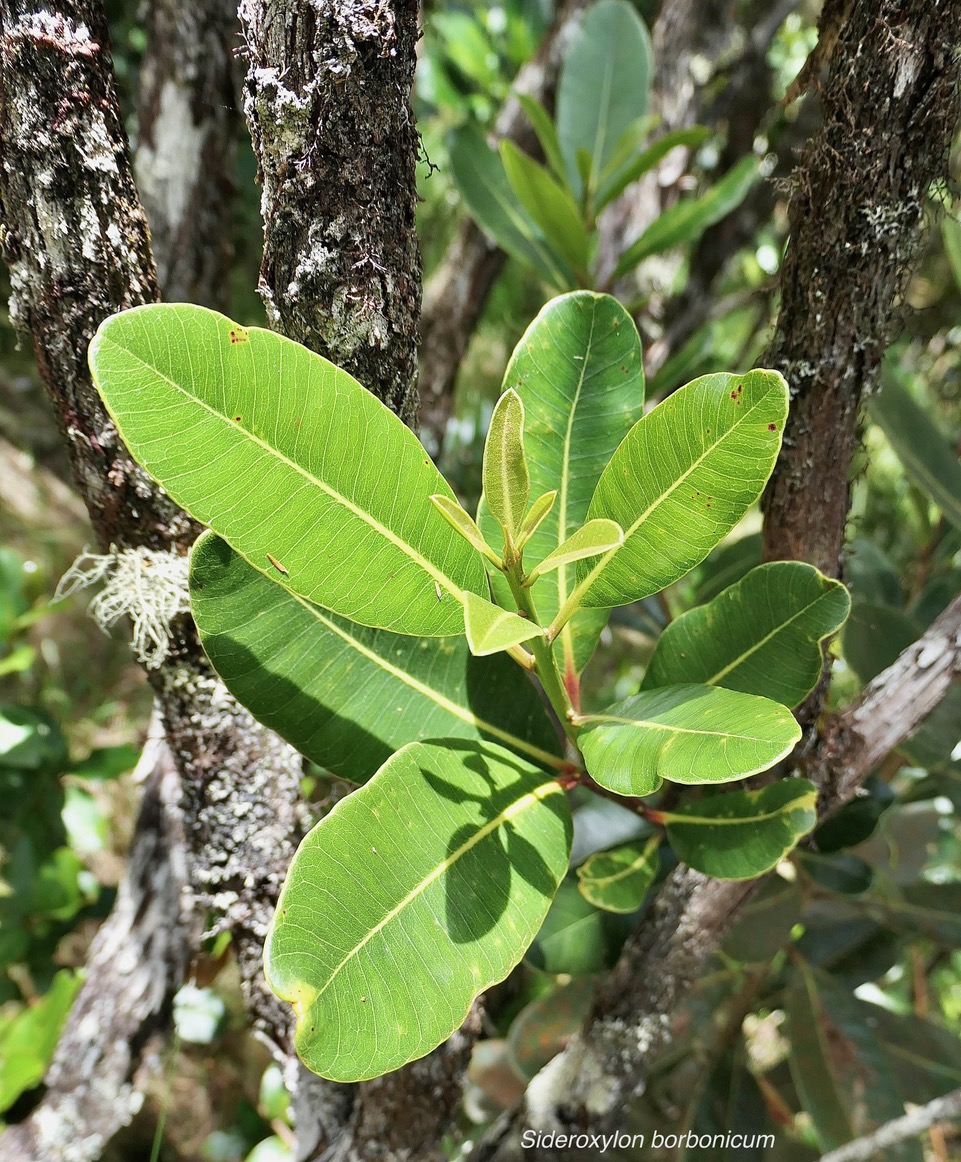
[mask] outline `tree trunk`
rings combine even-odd
[[[233,52],[239,31],[235,0],[195,0],[187,5],[175,0],[148,0],[142,14],[148,43],[140,73],[138,144],[135,159],[136,182],[151,229],[151,239],[159,284],[166,302],[187,301],[225,310],[229,301],[229,278],[233,256],[231,232],[235,193],[234,175],[238,126]]]
[[[421,290],[419,249],[415,226],[415,169],[419,144],[409,99],[418,33],[416,0],[332,0],[242,0],[239,10],[246,42],[247,75],[243,102],[260,169],[265,240],[260,289],[272,327],[341,365],[410,424],[417,415],[416,368]]]

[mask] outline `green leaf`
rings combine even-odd
[[[599,212],[622,193],[627,186],[636,181],[654,167],[672,150],[678,147],[697,148],[707,137],[710,131],[702,125],[676,130],[665,134],[645,149],[632,149],[629,155],[621,159],[615,155],[611,160],[605,173],[600,180],[601,187],[595,203],[595,213]]]
[[[503,565],[499,556],[488,544],[474,521],[458,502],[443,495],[432,495],[429,499],[448,523],[471,545],[498,568]]]
[[[632,843],[593,855],[577,869],[578,888],[582,896],[594,906],[603,910],[620,913],[633,913],[640,907],[658,871],[660,836],[654,836],[645,843]]]
[[[961,947],[961,883],[937,883],[919,882],[902,887],[900,900],[891,899],[872,901],[872,911],[894,927],[924,936],[937,943],[953,948]]]
[[[328,613],[269,581],[211,533],[197,540],[191,556],[191,606],[206,654],[231,691],[252,713],[315,762],[340,777],[359,783],[369,778],[393,752],[409,742],[425,738],[448,737],[501,742],[536,762],[556,767],[561,762],[558,742],[533,686],[519,667],[506,657],[472,658],[464,637],[420,639],[362,627]]]
[[[625,543],[591,567],[580,566],[578,586],[585,588],[584,605],[607,608],[639,600],[672,584],[707,556],[758,498],[772,470],[779,449],[788,403],[787,386],[778,372],[754,370],[744,375],[721,373],[701,377],[671,395],[632,427],[601,476],[588,511],[589,518],[605,517],[616,521],[625,531]]]
[[[644,259],[673,247],[695,241],[707,228],[724,218],[739,205],[759,176],[759,163],[755,157],[745,157],[738,162],[713,186],[700,196],[682,201],[664,211],[623,253],[615,269],[614,278],[619,278],[633,269]]]
[[[895,661],[899,654],[921,635],[924,628],[902,612],[887,606],[856,600],[844,630],[842,645],[845,659],[865,685]]]
[[[500,154],[508,181],[517,199],[540,228],[549,244],[562,256],[581,279],[586,279],[589,244],[588,235],[582,215],[569,190],[557,182],[545,168],[526,155],[509,139],[500,143]]]
[[[663,813],[668,837],[678,858],[693,868],[717,879],[730,880],[752,879],[773,868],[816,824],[817,788],[804,779],[786,779],[754,791],[741,791],[702,798],[695,803]]]
[[[483,455],[483,480],[485,504],[513,542],[527,510],[530,491],[530,477],[524,450],[524,406],[516,392],[508,388],[500,397],[492,414]]]
[[[742,963],[767,963],[783,948],[790,943],[792,928],[801,920],[803,903],[801,890],[797,880],[787,881],[774,874],[765,878],[740,912],[722,946],[725,955]]]
[[[870,1028],[888,1058],[902,1099],[915,1103],[927,1103],[961,1085],[961,1043],[954,1032],[934,1022],[910,1014],[894,1013],[879,1006],[861,1002],[862,1023]]]
[[[802,961],[797,961],[787,990],[786,1005],[790,1024],[791,1072],[804,1109],[811,1117],[824,1150],[832,1150],[904,1114],[903,1101],[899,1095],[889,1061],[863,1017],[863,1004],[833,983],[827,975],[812,969]],[[886,1147],[885,1158],[897,1162],[921,1162],[922,1154],[917,1141]]]
[[[525,958],[529,965],[543,972],[576,976],[589,975],[612,967],[627,936],[634,924],[634,918],[597,909],[584,898],[572,882],[566,881],[561,886],[546,918]]]
[[[565,56],[558,82],[556,105],[557,135],[572,187],[579,195],[582,190],[577,154],[582,151],[590,157],[590,165],[585,184],[589,190],[596,190],[599,178],[625,130],[647,112],[652,64],[652,49],[648,31],[632,5],[624,0],[599,0],[585,14]]]
[[[524,1079],[529,1081],[558,1053],[563,1049],[569,1039],[578,1032],[589,1013],[594,993],[594,982],[588,977],[578,977],[531,1001],[512,1022],[508,1037],[508,1046],[512,1063]]]
[[[499,154],[489,147],[481,130],[475,124],[467,124],[455,132],[449,152],[451,171],[471,215],[479,225],[506,253],[534,269],[544,280],[557,289],[564,289],[574,284],[573,273],[542,237],[538,229],[518,203],[507,179]]]
[[[465,596],[465,619],[467,640],[471,651],[475,656],[483,656],[506,650],[523,642],[542,635],[543,631],[540,626],[518,615],[491,603],[468,592]]]
[[[517,93],[517,99],[534,130],[548,164],[557,179],[566,186],[567,182],[566,169],[553,121],[544,107],[533,97],[527,94]]]
[[[766,769],[790,752],[802,733],[795,720],[783,706],[767,699],[715,687],[687,685],[640,693],[608,708],[604,713],[580,717],[576,721],[582,728],[578,741],[591,776],[603,787],[623,795],[648,795],[656,789],[662,779],[687,784],[731,782]]]
[[[418,635],[444,635],[463,631],[462,591],[487,592],[484,563],[430,504],[430,494],[454,495],[410,430],[388,409],[347,374],[313,352],[273,332],[257,328],[246,330],[213,310],[182,304],[141,306],[105,320],[90,346],[93,377],[132,455],[149,470],[178,504],[218,533],[254,567],[297,594],[361,623]]]
[[[574,530],[585,523],[594,487],[621,440],[643,413],[644,389],[640,341],[633,320],[614,298],[589,292],[577,292],[556,298],[542,309],[519,343],[505,372],[504,385],[515,389],[525,405],[525,442],[534,496],[556,489],[557,500],[528,543],[531,560],[540,560],[564,543]],[[563,671],[573,674],[584,668],[608,616],[589,611],[578,616],[554,644]],[[534,595],[539,615],[545,624],[554,617],[573,589],[574,567],[564,565],[540,580]],[[506,580],[494,576],[492,585],[502,605],[511,602]],[[478,523],[488,536],[495,536],[490,514],[482,510]]]
[[[564,543],[550,553],[530,573],[528,583],[533,583],[541,576],[564,565],[601,554],[622,544],[624,537],[623,531],[615,522],[604,519],[595,519],[588,522],[575,531]]]
[[[539,928],[567,866],[572,826],[566,796],[558,784],[497,745],[449,742],[411,744],[394,755],[366,785],[343,800],[304,839],[292,863],[267,940],[265,964],[269,986],[296,1009],[296,1050],[310,1070],[335,1081],[357,1081],[379,1076],[429,1052],[460,1026],[475,995],[508,975]]]
[[[21,1094],[40,1084],[52,1057],[62,1028],[82,981],[80,975],[64,970],[56,973],[46,994],[14,1016],[8,1017],[0,1022],[0,1114],[10,1108]]]
[[[889,364],[885,369],[882,391],[868,398],[869,415],[881,428],[909,476],[939,507],[947,520],[956,528],[961,529],[961,464],[952,446],[926,412],[912,397]]]
[[[557,497],[557,491],[553,490],[540,496],[531,506],[518,531],[516,545],[518,549],[522,550],[552,509]]]
[[[657,644],[641,689],[687,683],[715,685],[769,697],[791,708],[801,703],[818,682],[822,670],[821,642],[841,626],[850,610],[850,599],[844,586],[806,564],[784,561],[760,565],[708,604],[687,612],[668,625]]]

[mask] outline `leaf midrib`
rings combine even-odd
[[[367,944],[435,882],[470,851],[498,828],[505,825],[531,807],[553,794],[565,794],[557,782],[548,781],[517,799],[477,831],[454,852],[437,865],[355,945],[331,972],[323,987],[312,996],[311,1005],[317,1003],[347,964],[356,958]],[[328,818],[332,818],[338,810],[336,806]]]
[[[633,719],[610,715],[590,715],[577,718],[576,724],[587,728],[602,724],[614,724],[673,733],[724,738],[771,744],[772,738],[758,737],[725,731],[689,728],[659,723],[646,719]]]
[[[792,813],[797,810],[809,810],[817,800],[816,792],[809,792],[779,808],[747,818],[727,818],[664,812],[663,815],[666,825],[695,825],[748,826],[769,821]]]
[[[406,541],[392,532],[371,514],[366,512],[347,497],[323,482],[311,473],[248,429],[237,423],[196,395],[192,393],[128,348],[105,336],[102,342],[110,344],[178,392],[186,399],[192,401],[229,429],[236,432],[291,468],[308,482],[314,485],[336,502],[362,520],[422,568],[435,580],[457,598],[462,599],[463,591],[455,582]]]
[[[703,680],[705,685],[715,685],[722,679],[765,646],[779,634],[784,632],[796,620],[816,607],[819,603],[832,595],[832,590],[828,589],[820,594],[790,617],[777,625],[767,634],[712,676]],[[818,644],[834,630],[830,629],[811,644]]]

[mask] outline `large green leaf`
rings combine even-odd
[[[516,390],[525,405],[525,440],[533,497],[556,489],[557,500],[525,548],[525,561],[538,562],[560,546],[585,520],[596,483],[619,443],[643,413],[644,384],[640,341],[633,320],[614,298],[589,292],[577,292],[556,298],[542,309],[519,343],[505,372],[504,387]],[[563,632],[554,647],[561,664],[569,674],[581,670],[589,658],[608,615],[586,610]],[[570,594],[574,581],[574,565],[565,565],[540,579],[532,590],[540,618],[547,625]],[[495,575],[492,581],[500,602],[508,606],[512,598],[505,580]],[[497,525],[483,508],[479,523],[490,540],[496,537]]]
[[[503,979],[518,962],[538,930],[567,867],[572,825],[565,792],[544,774],[493,743],[413,743],[395,754],[366,785],[339,803],[304,839],[291,865],[267,940],[264,963],[271,988],[296,1009],[296,1050],[309,1069],[335,1081],[356,1081],[381,1075],[429,1052],[460,1026],[476,993]]]
[[[583,151],[591,158],[586,185],[596,191],[600,176],[625,130],[646,113],[648,103],[652,57],[650,36],[633,6],[625,0],[599,0],[586,13],[567,51],[559,77],[556,104],[557,135],[572,187],[579,193],[583,187],[578,159],[578,151]]]
[[[831,978],[798,960],[787,990],[786,1006],[790,1024],[791,1071],[805,1111],[810,1115],[825,1150],[834,1149],[905,1113],[889,1060],[864,1019],[863,1006],[845,990],[838,988]],[[884,1157],[895,1162],[921,1162],[923,1155],[916,1140],[888,1147]]]
[[[531,267],[552,286],[561,290],[574,284],[573,273],[564,261],[544,239],[539,230],[519,204],[508,180],[500,156],[487,143],[481,130],[475,124],[467,124],[454,133],[449,153],[452,174],[471,214],[481,228],[508,254]]]
[[[265,329],[244,329],[214,311],[184,304],[143,306],[112,317],[102,324],[89,349],[93,377],[132,454],[186,510],[218,533],[260,571],[304,597],[363,624],[421,636],[463,632],[462,591],[488,592],[482,560],[430,504],[431,493],[454,496],[412,432],[387,408],[346,373],[300,345]]]
[[[602,714],[583,716],[576,721],[582,728],[578,740],[591,776],[603,787],[623,795],[647,795],[654,791],[662,779],[687,784],[730,782],[766,769],[789,753],[800,737],[800,728],[786,707],[767,699],[717,687],[684,685],[640,693],[610,707]]]
[[[658,869],[660,837],[655,835],[644,842],[635,842],[591,855],[577,870],[578,888],[581,894],[589,903],[602,910],[620,913],[633,913],[640,907],[653,882]]]
[[[779,372],[756,370],[743,375],[720,373],[701,377],[671,395],[634,425],[601,475],[587,515],[615,520],[625,531],[625,543],[593,564],[578,567],[578,584],[586,587],[585,604],[592,607],[611,607],[642,599],[673,583],[706,557],[758,498],[772,470],[778,452],[788,404],[787,387]]]
[[[619,277],[627,273],[648,257],[681,244],[695,241],[706,229],[731,213],[742,201],[759,175],[759,163],[754,157],[747,157],[738,162],[712,187],[700,196],[682,201],[664,211],[621,256],[616,268],[614,277]]]
[[[319,765],[353,782],[363,782],[396,750],[410,741],[440,737],[496,740],[542,764],[556,767],[561,761],[558,741],[529,679],[515,663],[503,657],[472,659],[465,638],[422,639],[365,628],[332,615],[269,581],[211,533],[196,542],[191,559],[191,605],[206,653],[230,690],[255,715]]]
[[[20,1012],[0,1019],[0,1114],[9,1109],[21,1094],[40,1084],[52,1057],[62,1028],[82,980],[81,975],[63,969],[55,975],[47,993]]]
[[[668,625],[657,644],[641,689],[684,683],[702,683],[763,695],[792,708],[801,702],[817,684],[822,666],[820,643],[843,624],[851,604],[845,587],[806,564],[784,561],[759,566],[707,604],[687,612]]]
[[[883,390],[869,398],[868,409],[871,418],[880,426],[909,476],[939,506],[947,520],[961,530],[961,464],[950,443],[926,412],[912,397],[900,381],[892,367],[885,370]]]
[[[678,858],[695,869],[718,879],[741,880],[754,878],[773,868],[816,825],[817,788],[803,778],[779,781],[756,791],[742,791],[707,797],[663,814],[668,837]]]

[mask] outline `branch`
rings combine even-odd
[[[141,1065],[156,1049],[156,1038],[166,1034],[173,997],[182,982],[195,935],[188,900],[179,776],[162,739],[146,785],[126,868],[113,909],[96,934],[87,959],[85,980],[71,1010],[47,1075],[44,1099],[25,1121],[8,1129],[0,1140],[0,1162],[69,1158],[74,1162],[96,1162],[115,1131],[130,1122],[143,1100],[138,1088]]]
[[[868,1162],[886,1148],[918,1136],[938,1123],[961,1116],[961,1089],[956,1089],[903,1116],[885,1124],[878,1129],[822,1156],[819,1162]]]
[[[198,0],[186,5],[176,0],[149,0],[142,15],[148,44],[140,71],[138,139],[135,167],[137,185],[151,229],[151,241],[160,286],[168,302],[189,301],[220,308],[227,306],[232,255],[230,231],[235,193],[234,176],[238,122],[234,79],[233,49],[238,29],[235,0]]]
[[[425,289],[421,327],[420,386],[421,404],[419,420],[422,439],[433,454],[439,452],[449,416],[456,376],[491,290],[507,257],[467,216],[462,221]],[[516,77],[511,93],[496,119],[493,135],[496,140],[512,140],[531,152],[536,149],[536,141],[516,96],[530,95],[548,107],[552,107],[559,68],[568,44],[590,0],[566,0],[557,12],[534,58],[523,66]]]
[[[259,286],[271,326],[344,367],[409,423],[417,416],[416,367],[421,288],[419,247],[415,227],[417,135],[409,100],[418,32],[416,0],[397,0],[371,5],[338,0],[323,5],[299,0],[241,0],[240,9],[248,66],[243,101],[263,184],[264,255]]]
[[[764,502],[764,559],[808,560],[833,577],[838,574],[849,504],[849,482],[861,397],[874,387],[904,287],[915,265],[928,189],[944,175],[950,145],[959,115],[957,46],[961,38],[961,9],[949,0],[871,3],[857,0],[831,52],[832,68],[822,93],[823,127],[802,156],[789,209],[790,244],[782,267],[780,312],[766,365],[783,371],[793,397],[781,453]]]

